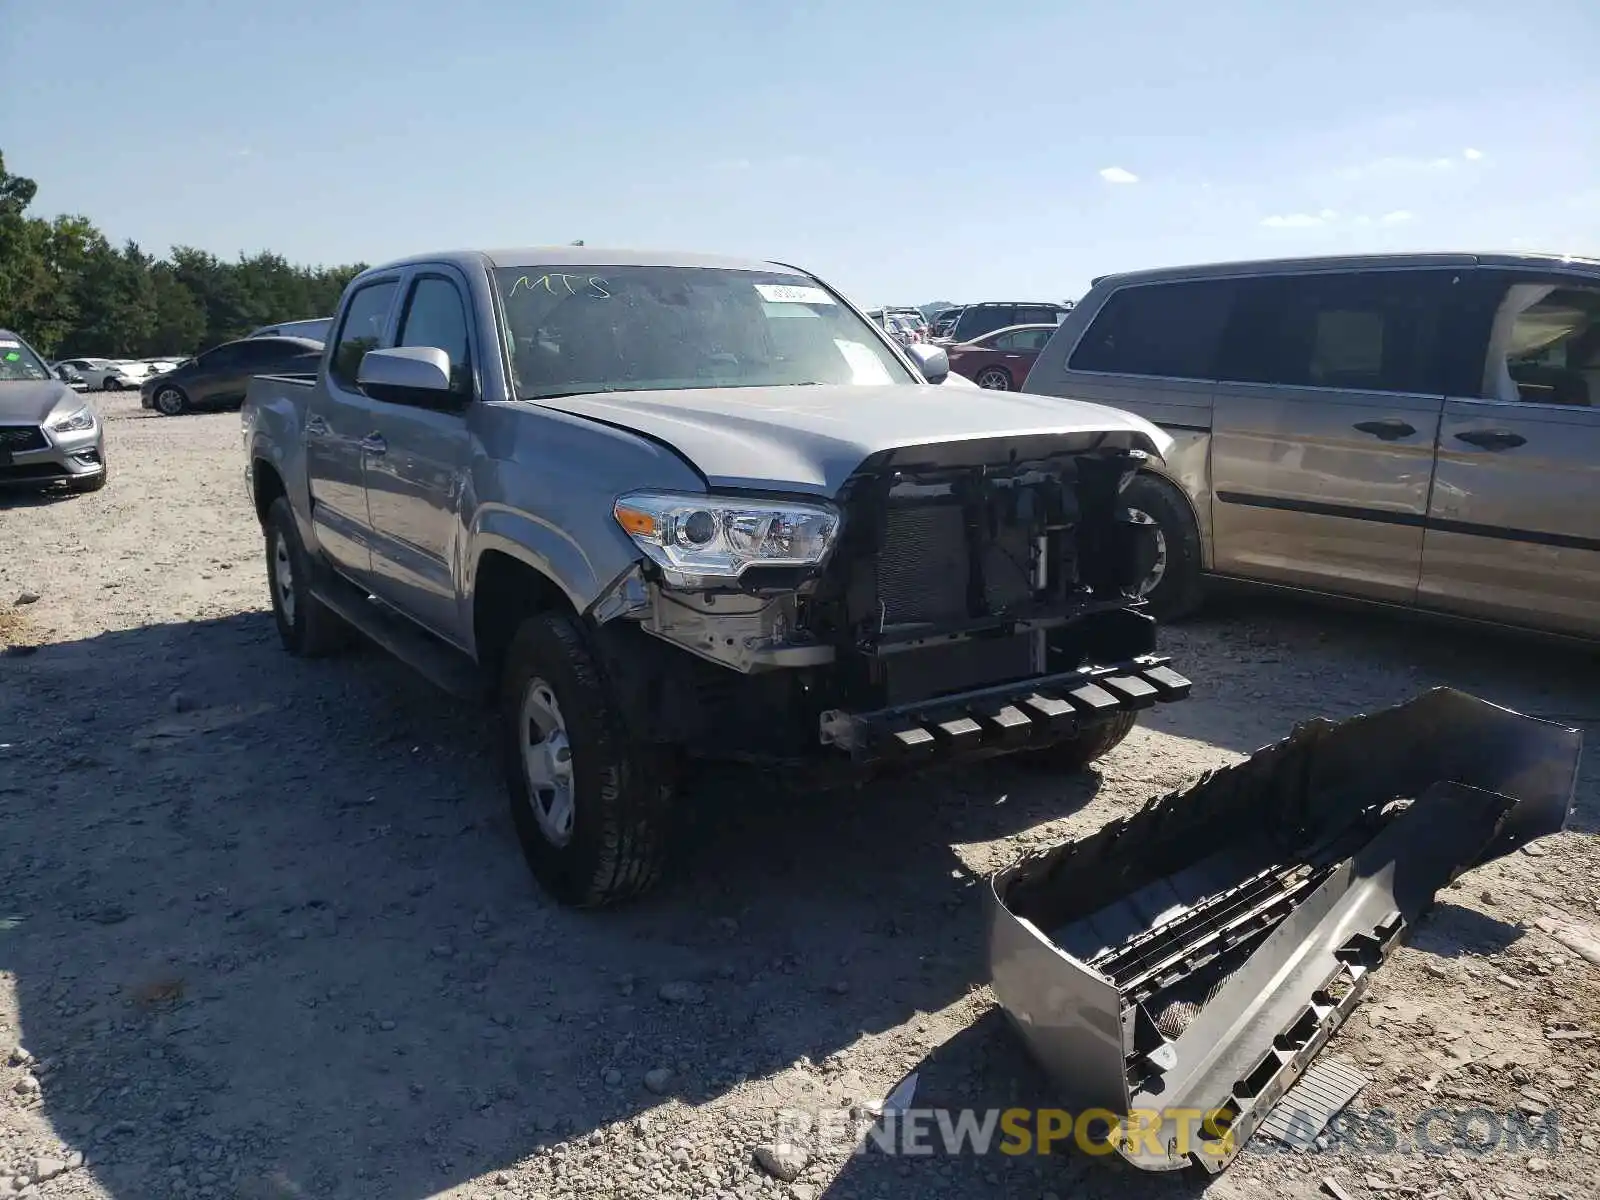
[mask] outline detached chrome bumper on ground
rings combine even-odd
[[[1578,731],[1518,714],[1451,689],[1437,689],[1396,707],[1339,723],[1311,720],[1280,741],[1081,840],[1029,855],[992,878],[989,953],[995,995],[1070,1110],[1104,1110],[1122,1121],[1117,1150],[1140,1169],[1167,1170],[1194,1164],[1214,1173],[1231,1161],[1358,1003],[1376,970],[1455,876],[1563,828],[1574,798],[1582,738]]]

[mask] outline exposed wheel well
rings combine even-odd
[[[274,501],[278,498],[287,494],[286,486],[275,468],[266,460],[258,458],[254,462],[252,468],[254,503],[259,522],[265,524],[267,513]]]
[[[502,660],[521,622],[536,612],[552,610],[575,612],[565,594],[552,580],[531,566],[501,551],[487,550],[479,559],[474,582],[474,637],[477,661],[488,679],[498,679]]]

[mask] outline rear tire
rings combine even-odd
[[[314,575],[310,558],[301,540],[293,510],[288,499],[281,496],[272,502],[264,525],[268,579],[271,592],[273,616],[284,648],[294,656],[308,658],[326,657],[344,647],[349,639],[349,628],[339,617],[312,594],[311,585]]]
[[[1078,771],[1107,754],[1124,740],[1131,732],[1137,722],[1137,712],[1121,711],[1103,721],[1087,727],[1072,737],[1040,749],[1019,752],[1017,758],[1037,767],[1064,772]]]
[[[582,908],[608,906],[636,897],[652,887],[661,875],[676,814],[674,771],[666,753],[639,741],[628,731],[580,622],[567,614],[544,612],[523,621],[506,654],[500,697],[505,779],[514,825],[528,866],[540,885],[561,904]]]
[[[989,390],[995,390],[1008,391],[1012,389],[1012,379],[1008,371],[1003,368],[991,366],[983,369],[974,378],[974,382],[980,387]]]
[[[1141,472],[1123,492],[1123,502],[1130,508],[1148,516],[1155,522],[1159,535],[1158,577],[1152,586],[1142,592],[1152,616],[1163,622],[1176,621],[1198,609],[1203,598],[1201,545],[1198,528],[1187,502],[1175,488],[1157,476]]]

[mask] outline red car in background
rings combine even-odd
[[[1056,324],[1011,325],[966,342],[946,346],[951,370],[990,390],[1019,390],[1039,353],[1059,328]]]

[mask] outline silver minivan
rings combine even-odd
[[[1133,481],[1129,503],[1160,526],[1158,559],[1146,586],[1153,611],[1170,619],[1196,607],[1206,575],[1331,594],[1588,637],[1600,636],[1600,261],[1528,254],[1410,254],[1255,262],[1144,271],[1099,278],[1037,359],[1023,390],[1103,403],[1153,419],[1177,440],[1166,462]]]

